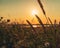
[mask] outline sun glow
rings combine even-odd
[[[32,10],[32,14],[33,16],[39,13],[38,12],[37,10],[36,10]]]

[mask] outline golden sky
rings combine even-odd
[[[5,18],[11,19],[11,21],[15,21],[13,20],[17,19],[15,20],[21,23],[24,21],[24,23],[26,23],[26,19],[30,21],[30,22],[34,24],[35,22],[35,24],[38,23],[34,15],[32,15],[32,12],[35,11],[39,17],[40,17],[43,22],[43,23],[47,23],[46,22],[45,16],[44,16],[42,11],[38,3],[37,4],[37,0],[0,0],[0,16],[3,16]],[[41,0],[41,2],[42,2],[47,15],[47,17],[50,17],[52,21],[52,22],[56,19],[59,23],[60,19],[60,0]]]

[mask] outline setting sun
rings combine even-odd
[[[60,0],[0,0],[0,48],[60,48]]]
[[[38,10],[32,10],[32,14],[33,16],[37,14],[38,14]]]

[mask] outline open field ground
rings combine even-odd
[[[53,29],[51,25],[47,27],[48,26],[45,27],[46,33],[44,33],[44,29],[42,27],[38,27],[34,26],[34,30],[30,27],[26,27],[25,25],[14,24],[10,25],[6,24],[0,24],[0,48],[4,48],[2,47],[7,48],[43,48],[47,47],[54,48],[56,47],[57,48],[60,46],[60,25],[57,25],[54,30],[54,27]],[[35,30],[35,32],[33,31]]]

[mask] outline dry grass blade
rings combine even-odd
[[[37,0],[37,1],[39,4],[43,12],[43,14],[44,14],[47,21],[47,23],[49,23],[47,17],[46,18],[46,13],[43,7],[43,5],[40,0]]]
[[[35,34],[36,32],[36,31],[31,23],[27,20],[26,19],[27,22],[30,26],[34,32]]]
[[[49,22],[50,20],[51,25],[53,25],[53,24],[50,18],[48,17]]]
[[[51,24],[53,29],[54,29],[53,23],[52,22],[50,18],[48,16],[48,20],[49,20]]]
[[[44,25],[41,20],[37,15],[35,15],[39,22],[41,24],[45,34],[46,34],[46,31]]]
[[[44,15],[46,16],[45,9],[44,11],[43,5],[40,0],[37,0],[37,1],[39,4],[42,10]]]
[[[51,29],[51,31],[53,34],[54,36],[54,32],[52,32],[52,28],[54,29],[53,23],[52,22],[50,18],[48,17],[49,22],[50,22],[52,27],[49,29]]]

